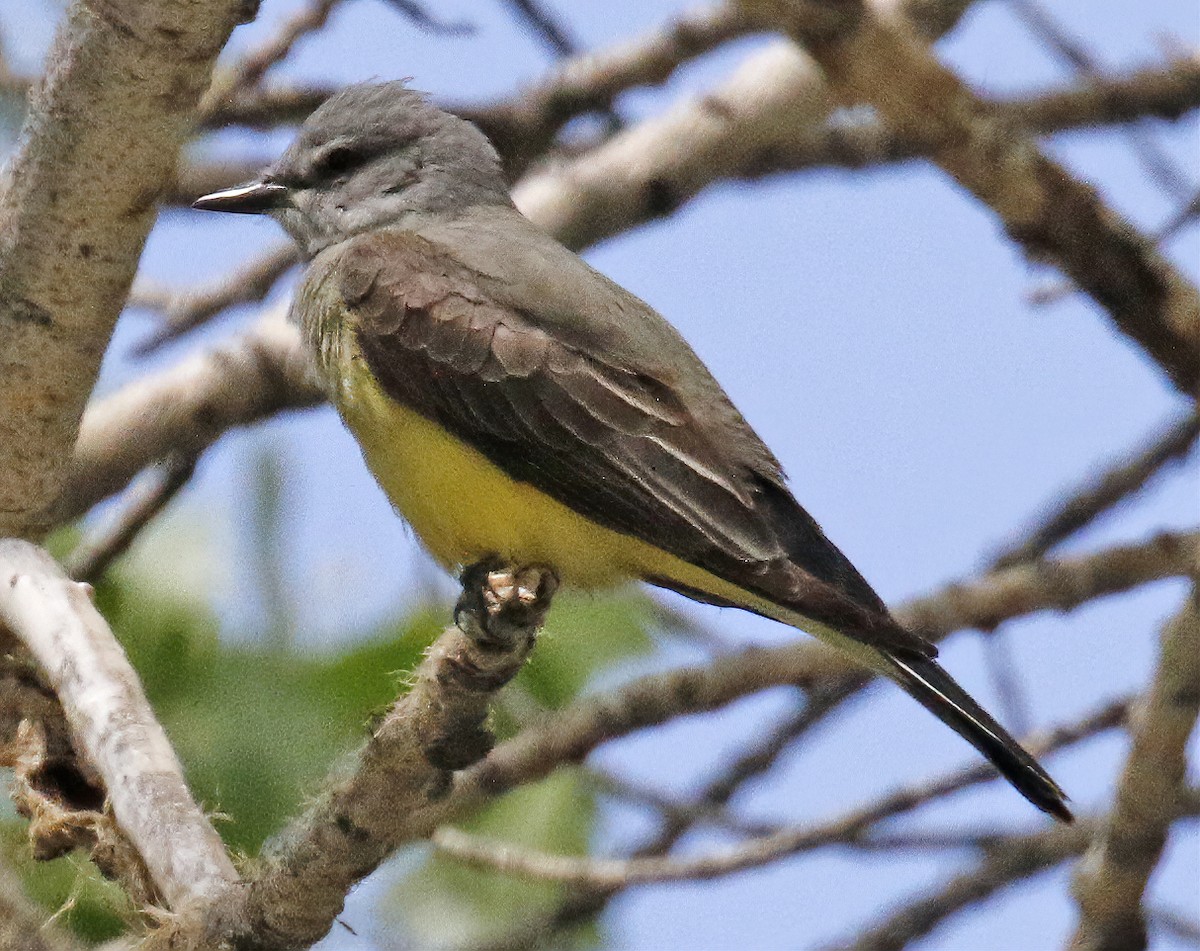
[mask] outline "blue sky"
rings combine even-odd
[[[823,171],[711,189],[672,218],[604,243],[586,255],[595,266],[654,305],[683,332],[786,466],[797,496],[889,602],[975,572],[1004,540],[1080,477],[1146,437],[1184,407],[1180,398],[1092,304],[1077,296],[1041,309],[1026,304],[1028,290],[1053,273],[1029,265],[985,210],[937,170],[922,163],[870,172]],[[436,576],[366,474],[353,444],[327,409],[231,436],[206,459],[182,507],[206,514],[211,560],[226,567],[215,595],[231,636],[249,636],[264,623],[251,576],[253,554],[239,528],[250,507],[244,478],[265,444],[282,453],[287,469],[289,590],[303,641],[315,648],[395,611]],[[722,882],[640,889],[617,900],[607,919],[614,948],[795,947],[842,937],[845,927],[958,867],[955,856],[891,859],[877,854],[833,853],[750,872]],[[304,43],[284,75],[331,81],[402,77],[448,101],[498,98],[543,74],[549,62],[542,48],[516,31],[500,3],[446,2],[440,15],[476,24],[474,37],[451,40],[417,33],[381,1],[361,0],[338,7],[328,34]],[[835,729],[825,729],[737,803],[755,817],[797,821],[828,816],[903,782],[968,761],[969,749],[895,690],[878,689]],[[1038,725],[1076,716],[1099,701],[1146,683],[1158,627],[1178,604],[1184,588],[1169,581],[1062,617],[1038,616],[1005,627]],[[603,750],[600,762],[666,792],[685,793],[787,705],[785,696],[771,693]],[[979,2],[939,54],[985,92],[1004,95],[1070,79],[998,0]],[[1197,44],[1197,16],[1190,2],[1059,1],[1046,5],[1110,69],[1132,69],[1158,60],[1164,34]],[[193,283],[220,274],[280,237],[271,222],[166,212],[146,251],[145,272],[159,279]],[[939,949],[1035,947],[1060,943],[1074,920],[1061,869],[939,929],[924,946]],[[1149,179],[1119,132],[1063,136],[1046,147],[1142,228],[1153,229],[1176,207]],[[1133,504],[1104,519],[1068,546],[1075,551],[1197,523],[1197,467],[1194,460],[1162,477]],[[556,4],[586,47],[641,33],[682,8],[677,3],[629,2]],[[1124,745],[1108,738],[1053,760],[1053,770],[1083,810],[1107,800]],[[639,92],[621,104],[627,117],[653,116],[680,95],[709,88],[762,41],[751,39],[688,67],[663,90]],[[1156,900],[1195,911],[1200,841],[1192,824],[1151,886]],[[15,62],[35,67],[60,7],[35,3],[0,14]],[[1018,797],[997,785],[929,813],[968,822],[1038,821]],[[996,707],[978,638],[961,634],[945,646],[946,663],[981,700]],[[795,636],[789,629],[737,613],[695,608],[694,613],[733,641],[775,642]],[[134,314],[119,327],[102,386],[111,387],[146,368],[125,356],[148,325]],[[1154,136],[1196,183],[1197,123],[1155,126]],[[646,817],[618,808],[606,820],[602,849],[633,841]],[[241,49],[271,31],[296,3],[266,0],[259,21],[235,35]],[[1200,234],[1193,225],[1166,249],[1194,280],[1200,275]],[[225,135],[221,150],[266,156],[286,142],[286,134],[266,143]],[[370,918],[362,898],[347,913],[356,927]],[[655,665],[697,656],[673,645]],[[200,336],[216,340],[237,325],[228,319]],[[191,341],[155,359],[151,366],[172,362]],[[701,849],[720,841],[707,835],[691,843]]]

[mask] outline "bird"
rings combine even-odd
[[[936,646],[898,622],[875,591],[790,492],[782,466],[684,339],[665,318],[525,218],[513,204],[496,151],[482,132],[401,81],[350,85],[315,109],[286,150],[252,182],[199,198],[195,209],[271,216],[293,237],[308,263],[290,310],[331,398],[379,484],[431,555],[450,571],[497,559],[515,566],[547,565],[563,583],[593,590],[637,579],[707,604],[744,609],[812,634],[897,684],[975,747],[1033,805],[1065,823],[1072,820],[1065,793],[1029,753],[938,664]]]

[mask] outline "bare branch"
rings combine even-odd
[[[1200,946],[1200,922],[1191,920],[1170,908],[1161,906],[1150,909],[1149,916],[1152,927],[1160,929],[1182,941],[1192,945]]]
[[[1195,109],[1200,102],[1200,55],[1167,61],[1164,67],[1145,68],[1125,76],[1098,76],[1088,81],[1019,98],[997,102],[992,111],[1003,121],[1020,125],[1031,131],[1045,133],[1102,125],[1120,124],[1144,118],[1176,119]]]
[[[341,0],[309,0],[308,4],[287,19],[278,32],[256,49],[249,52],[230,68],[214,77],[213,85],[201,108],[202,113],[210,111],[212,100],[236,97],[241,90],[258,84],[267,71],[287,58],[300,40],[324,27],[333,10]]]
[[[1142,902],[1146,885],[1161,856],[1174,816],[1171,807],[1185,783],[1188,740],[1200,714],[1200,584],[1193,587],[1183,608],[1163,629],[1159,659],[1152,685],[1134,722],[1132,744],[1119,782],[1115,804],[1096,841],[1076,873],[1073,890],[1081,916],[1070,947],[1082,951],[1118,948],[1143,949],[1148,941]],[[1200,580],[1200,558],[1195,576]]]
[[[841,654],[812,642],[798,642],[779,647],[755,649],[719,658],[706,667],[688,668],[642,678],[613,692],[579,701],[559,714],[551,722],[527,730],[496,748],[486,761],[466,772],[454,792],[455,807],[464,807],[547,775],[560,764],[577,762],[605,742],[675,717],[713,710],[750,693],[780,685],[828,687],[843,676],[859,676],[862,670]],[[1020,615],[1048,609],[1067,610],[1101,595],[1126,590],[1151,580],[1190,573],[1200,536],[1162,536],[1146,546],[1115,547],[1085,558],[1063,559],[1037,566],[1023,566],[983,578],[975,584],[952,585],[939,594],[904,604],[896,612],[898,619],[937,640],[960,628],[993,625]]]
[[[813,827],[789,828],[707,855],[696,857],[654,857],[623,859],[581,858],[548,854],[505,843],[480,839],[455,829],[441,828],[434,833],[433,842],[441,853],[473,866],[493,869],[527,878],[613,890],[641,884],[688,880],[705,880],[752,868],[789,856],[837,843],[852,842],[865,836],[873,825],[963,789],[996,778],[995,770],[985,764],[976,764],[941,779],[908,787],[832,822]],[[1126,702],[1108,705],[1081,721],[1030,741],[1030,747],[1038,756],[1117,726],[1125,720]]]
[[[1052,868],[1082,853],[1099,822],[1094,817],[1079,818],[1073,826],[1056,826],[1039,833],[1010,840],[994,849],[972,869],[956,876],[939,888],[892,913],[853,938],[830,946],[851,951],[899,951],[932,931],[945,920],[1016,882]]]
[[[0,619],[36,658],[63,707],[77,746],[101,778],[115,818],[144,863],[159,892],[172,907],[217,896],[238,876],[211,824],[192,799],[169,741],[152,713],[136,675],[110,630],[91,602],[90,589],[67,578],[50,556],[26,542],[0,541]]]
[[[701,796],[698,801],[684,802],[640,785],[635,784],[615,775],[590,768],[585,773],[588,782],[600,793],[618,799],[647,806],[660,814],[672,823],[679,823],[690,828],[707,823],[747,836],[765,836],[777,830],[769,824],[742,819],[732,814],[725,806],[709,803]]]
[[[534,34],[558,57],[568,57],[578,54],[578,43],[568,34],[566,29],[550,11],[534,0],[503,0],[513,11],[517,18],[524,23],[530,32]]]
[[[1027,27],[1037,36],[1064,62],[1093,81],[1102,82],[1104,71],[1081,43],[1067,33],[1037,0],[1009,0],[1010,6],[1014,8]],[[1125,131],[1142,164],[1159,183],[1176,197],[1182,197],[1194,188],[1179,171],[1168,155],[1160,148],[1143,124],[1137,122]]]
[[[424,5],[416,0],[384,0],[387,4],[399,12],[418,28],[429,33],[450,37],[472,35],[475,31],[474,25],[467,21],[455,21],[443,20],[436,16]]]
[[[892,913],[851,940],[837,943],[834,947],[856,951],[899,951],[932,931],[950,917],[1016,882],[1049,869],[1082,853],[1102,825],[1099,816],[1079,819],[1074,826],[1055,826],[1044,832],[1008,841],[988,853],[975,868],[953,878],[941,888]],[[1200,791],[1190,790],[1183,795],[1174,797],[1168,807],[1174,817],[1195,816],[1200,810]]]
[[[934,595],[905,602],[896,611],[897,616],[910,628],[927,632],[938,639],[955,630],[965,628],[990,629],[1014,618],[1041,610],[1068,611],[1098,596],[1128,590],[1130,586],[1158,578],[1190,575],[1200,533],[1180,534],[1160,534],[1142,545],[1114,546],[1083,558],[1065,558],[1019,565],[984,576],[973,584],[952,585]]]
[[[1017,543],[997,554],[990,563],[993,571],[1023,562],[1039,559],[1056,546],[1088,525],[1102,514],[1141,489],[1147,481],[1169,463],[1187,456],[1200,434],[1200,410],[1194,410],[1175,421],[1147,445],[1114,463],[1097,477],[1074,490]]]
[[[134,356],[145,356],[213,318],[225,310],[238,305],[260,302],[299,259],[299,254],[294,244],[290,242],[269,249],[247,265],[209,285],[180,291],[134,284],[127,306],[161,311],[162,318],[158,328],[134,349]]]
[[[166,371],[140,379],[88,409],[82,424],[70,471],[70,479],[56,515],[59,521],[68,521],[124,487],[138,472],[173,454],[196,458],[227,429],[256,422],[280,410],[314,406],[325,397],[310,375],[310,365],[295,328],[274,315],[261,321],[255,328],[214,351],[193,355]]]
[[[93,582],[100,578],[111,564],[126,551],[141,530],[165,508],[190,479],[195,467],[195,458],[173,454],[144,476],[145,484],[137,484],[128,492],[132,496],[117,517],[100,530],[86,534],[63,564],[66,574],[77,581]]]
[[[104,350],[129,287],[146,236],[154,220],[156,201],[174,179],[176,157],[216,57],[246,5],[244,0],[197,3],[136,0],[109,0],[99,7],[88,0],[76,0],[69,7],[48,56],[45,75],[33,93],[20,144],[0,185],[0,440],[0,535],[36,536],[48,526],[47,516],[65,481],[64,467]]]
[[[229,900],[181,917],[150,936],[143,948],[181,950],[250,946],[262,949],[306,947],[327,933],[352,886],[375,869],[398,845],[414,837],[414,828],[426,829],[425,813],[440,809],[451,790],[453,773],[485,757],[493,740],[485,725],[492,696],[518,672],[530,653],[558,581],[539,568],[514,574],[477,566],[464,573],[463,598],[456,609],[457,626],[447,628],[412,676],[412,688],[382,717],[346,774],[321,796],[305,815],[294,821],[245,887]]]
[[[825,0],[742,0],[745,10],[779,26],[805,46],[847,101],[871,103],[899,133],[938,142],[931,159],[996,213],[1010,236],[1032,257],[1053,263],[1095,299],[1109,314],[1116,328],[1138,344],[1166,373],[1177,388],[1192,398],[1200,387],[1200,296],[1190,281],[1144,237],[1103,202],[1097,193],[1043,155],[1029,135],[1000,121],[953,73],[940,64],[900,17],[875,15],[864,0],[832,6]]]

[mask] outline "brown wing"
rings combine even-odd
[[[370,369],[391,397],[447,429],[518,481],[526,482],[601,525],[647,542],[783,606],[873,644],[911,656],[932,657],[934,648],[896,625],[875,593],[775,477],[732,457],[731,448],[746,438],[724,439],[705,418],[738,419],[737,412],[705,413],[706,407],[684,405],[677,388],[643,370],[606,361],[601,342],[585,348],[576,333],[569,344],[538,324],[537,316],[500,304],[482,290],[472,272],[439,246],[411,233],[382,233],[353,240],[332,267],[343,303],[356,315],[357,341]],[[669,587],[671,579],[646,579]],[[684,592],[709,601],[704,592]]]

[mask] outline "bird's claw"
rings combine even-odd
[[[483,642],[509,643],[521,632],[531,637],[543,623],[558,582],[557,574],[549,567],[533,565],[519,568],[501,563],[499,559],[488,559],[468,567],[462,574],[463,591],[455,610],[455,620],[459,627]]]

